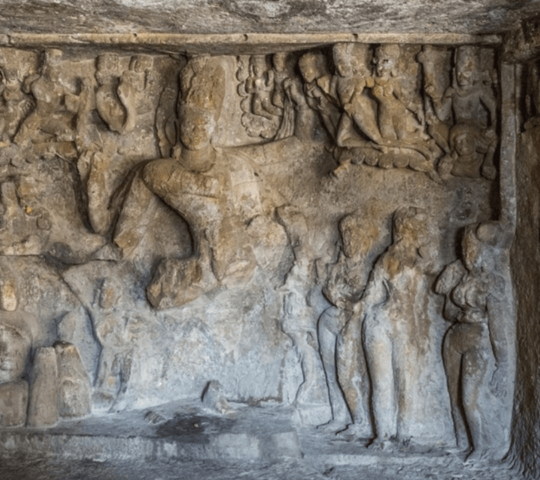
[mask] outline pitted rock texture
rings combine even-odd
[[[385,0],[368,1],[340,0],[191,0],[182,2],[170,0],[93,0],[82,2],[74,0],[61,0],[53,2],[7,0],[0,2],[1,8],[0,25],[2,33],[27,32],[39,33],[43,32],[68,33],[95,32],[135,32],[140,31],[185,33],[284,32],[290,33],[315,32],[385,32],[400,33],[404,32],[427,33],[439,32],[468,34],[501,32],[507,30],[520,20],[540,11],[539,2],[503,0],[452,0],[443,2],[432,0],[421,0],[412,2]]]

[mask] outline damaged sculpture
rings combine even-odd
[[[277,415],[274,430],[300,421],[319,442],[345,446],[365,455],[451,450],[470,462],[502,457],[507,450],[515,358],[510,345],[514,320],[506,257],[513,230],[495,219],[499,208],[496,179],[504,180],[498,76],[492,47],[342,43],[323,48],[253,52],[236,56],[131,53],[120,50],[78,51],[0,49],[0,257],[2,271],[28,271],[14,284],[5,279],[0,286],[0,425],[24,435],[23,426],[64,430],[73,418],[100,423],[102,416],[147,409],[145,428],[158,428],[184,408],[205,409],[232,422],[268,407],[267,415]]]

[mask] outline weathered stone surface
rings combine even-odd
[[[533,103],[531,112],[532,116],[525,119],[524,129],[518,137],[516,164],[517,190],[517,227],[516,238],[511,252],[512,272],[516,292],[518,321],[517,328],[517,342],[518,368],[514,409],[514,420],[512,440],[511,458],[522,474],[527,478],[537,478],[540,471],[540,465],[537,453],[540,440],[538,435],[540,422],[540,389],[539,372],[540,358],[536,340],[540,334],[540,325],[538,321],[538,297],[537,293],[539,256],[537,232],[540,218],[540,193],[538,189],[538,167],[540,147],[540,131],[538,125],[538,115]],[[524,94],[534,96],[534,86],[530,85]],[[528,69],[534,68],[531,64]]]
[[[78,351],[75,346],[66,342],[56,342],[54,348],[57,356],[58,372],[58,408],[60,417],[76,418],[83,417],[90,414],[91,408],[91,386],[89,376]]]
[[[233,46],[241,40],[231,36],[228,55],[183,55],[174,43],[181,37],[161,37],[161,48],[148,41],[146,52],[127,49],[126,38],[87,37],[95,46],[77,49],[40,47],[0,49],[0,265],[5,273],[0,282],[3,382],[30,380],[28,426],[53,426],[59,419],[101,414],[106,424],[114,413],[146,408],[144,428],[176,428],[175,419],[161,408],[165,402],[200,402],[212,409],[215,423],[240,415],[238,405],[277,405],[288,410],[295,424],[318,426],[317,434],[377,456],[395,452],[404,456],[440,448],[476,465],[501,459],[509,449],[516,362],[514,300],[508,259],[516,222],[514,168],[516,89],[513,67],[498,62],[497,38],[465,37],[402,42],[390,35],[375,42],[321,37],[320,45],[290,43],[282,48],[270,38],[262,51],[262,36],[252,52]],[[300,453],[290,432],[268,432],[260,436],[225,429],[193,452],[254,459]],[[540,112],[538,88],[531,88],[525,105],[531,114]],[[536,86],[540,69],[531,67],[527,86]],[[222,53],[209,45],[198,43],[202,53]],[[154,441],[133,440],[146,453]],[[31,37],[19,36],[20,45],[31,46]],[[240,408],[247,419],[256,410]],[[52,449],[59,438],[46,436]]]
[[[26,421],[26,416],[28,404],[28,383],[23,380],[17,380],[12,382],[0,383],[0,427],[16,427],[25,425]]]
[[[217,381],[210,381],[206,387],[202,395],[202,401],[204,406],[209,409],[217,412],[223,414],[229,413],[232,411],[226,398],[223,396],[221,384]]]
[[[373,32],[422,32],[427,34],[435,32],[488,33],[505,31],[520,19],[539,11],[536,3],[522,4],[509,1],[477,0],[465,4],[456,0],[434,3],[426,0],[412,4],[385,1],[357,2],[350,0],[332,0],[324,2],[302,0],[298,1],[267,2],[260,0],[235,0],[223,2],[216,2],[209,0],[193,0],[179,4],[170,0],[163,0],[157,3],[146,0],[115,1],[107,2],[96,0],[82,4],[68,0],[43,5],[38,2],[28,1],[21,5],[8,0],[3,0],[2,5],[2,30],[7,34],[20,31],[32,32],[95,31],[124,32],[146,31],[200,33],[277,32],[298,33],[307,32],[340,32],[344,31]]]
[[[59,419],[58,382],[58,377],[57,356],[54,348],[50,347],[41,347],[36,350],[30,388],[27,424],[30,427],[42,428],[55,425]]]

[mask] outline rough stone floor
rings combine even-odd
[[[49,430],[12,429],[0,432],[0,480],[98,479],[103,480],[137,479],[162,480],[182,479],[191,480],[296,480],[304,479],[337,480],[422,480],[426,479],[449,480],[517,480],[523,477],[502,464],[481,464],[470,466],[463,464],[463,458],[442,450],[411,447],[405,452],[374,452],[365,448],[362,443],[339,440],[332,434],[321,433],[314,428],[296,428],[293,410],[276,407],[238,407],[228,415],[215,415],[203,410],[196,404],[184,404],[164,405],[156,409],[122,413],[64,423]]]
[[[190,480],[299,480],[303,479],[324,480],[393,480],[401,479],[412,480],[436,479],[441,480],[519,480],[522,476],[510,473],[506,467],[497,466],[485,467],[480,470],[475,470],[460,466],[445,466],[429,467],[421,464],[389,467],[375,465],[367,466],[310,466],[308,462],[297,460],[285,460],[271,463],[247,462],[199,461],[186,463],[172,462],[168,464],[158,462],[120,461],[97,462],[89,460],[81,461],[71,461],[63,459],[34,460],[18,459],[3,460],[0,469],[0,479],[5,480],[97,479],[102,480],[138,479],[161,480],[183,479]]]

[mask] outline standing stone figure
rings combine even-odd
[[[402,207],[395,212],[393,220],[393,243],[377,262],[372,272],[361,302],[357,306],[357,311],[364,317],[363,328],[363,340],[372,387],[372,407],[375,436],[369,448],[389,449],[408,439],[414,410],[420,394],[420,375],[425,366],[426,361],[424,352],[429,351],[431,338],[428,334],[430,322],[426,312],[429,276],[434,270],[434,240],[430,233],[427,212],[413,207]]]
[[[497,414],[497,403],[504,399],[509,367],[511,360],[508,355],[508,336],[505,330],[505,322],[509,321],[505,316],[501,305],[508,294],[508,286],[504,274],[498,271],[497,244],[507,236],[495,222],[466,226],[462,242],[462,260],[458,260],[446,267],[435,285],[435,292],[446,295],[444,312],[445,318],[454,323],[445,336],[443,351],[458,449],[465,450],[470,446],[471,451],[467,460],[471,462],[485,456],[500,456],[500,443],[503,435],[498,431],[503,421]]]
[[[93,397],[97,409],[109,410],[122,402],[123,397],[127,390],[130,379],[134,357],[136,336],[132,320],[126,312],[122,312],[121,287],[113,279],[105,279],[99,291],[98,305],[100,310],[93,314],[94,330],[102,348],[100,355],[98,371],[95,382],[95,389]]]
[[[26,423],[26,419],[28,400],[28,382],[23,379],[26,369],[35,331],[35,318],[31,314],[18,311],[18,301],[13,282],[5,281],[0,284],[0,419],[0,427],[8,427],[21,426]]]
[[[323,289],[323,293],[332,306],[324,311],[318,322],[318,334],[321,356],[325,371],[333,417],[331,422],[320,427],[325,430],[339,433],[349,425],[344,433],[348,436],[368,438],[371,434],[369,403],[370,386],[361,335],[362,319],[357,317],[354,312],[354,307],[362,298],[372,266],[370,253],[374,244],[380,235],[372,220],[364,216],[348,215],[340,221],[339,228],[342,239],[342,250],[336,264],[332,265],[327,283]]]
[[[333,140],[336,142],[339,123],[341,115],[337,106],[337,100],[333,98],[330,92],[331,86],[331,76],[327,68],[326,58],[322,52],[318,51],[309,51],[300,58],[298,63],[300,71],[305,82],[304,86],[304,90],[308,105],[319,114],[323,124]]]
[[[333,46],[333,56],[336,72],[332,80],[332,89],[335,93],[344,111],[340,120],[337,136],[337,144],[341,147],[361,147],[372,146],[371,141],[380,144],[382,140],[377,123],[376,110],[373,100],[366,95],[366,88],[374,87],[374,81],[369,68],[369,45],[346,43],[338,43]],[[356,133],[354,126],[356,126],[362,137]]]
[[[305,217],[293,207],[285,206],[277,209],[278,218],[285,228],[294,253],[294,263],[287,275],[284,283],[279,289],[283,294],[283,303],[281,323],[282,330],[291,338],[300,359],[302,371],[304,379],[297,392],[295,402],[304,423],[314,424],[321,423],[318,410],[324,410],[329,398],[324,387],[323,369],[318,348],[316,325],[316,312],[311,303],[311,295],[315,279],[315,267],[313,259],[313,253]]]
[[[302,110],[309,109],[302,88],[301,82],[294,72],[294,66],[292,54],[285,52],[281,52],[273,55],[274,75],[274,91],[272,95],[272,103],[283,110],[281,124],[275,137],[274,140],[278,140],[290,137],[296,134],[302,136]]]

